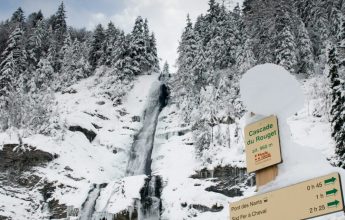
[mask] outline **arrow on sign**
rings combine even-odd
[[[337,200],[327,203],[327,206],[330,207],[335,207],[333,206],[337,207],[339,203],[339,202],[340,201]]]
[[[338,190],[334,188],[334,189],[327,191],[326,192],[326,196],[328,196],[335,195]]]
[[[335,177],[331,177],[333,178],[327,179],[323,182],[326,184],[333,184],[336,180],[336,178]]]

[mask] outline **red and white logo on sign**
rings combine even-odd
[[[270,153],[266,151],[261,153],[255,154],[255,163],[257,163],[257,164],[262,162],[265,161],[270,160],[272,156],[271,157],[271,153]]]

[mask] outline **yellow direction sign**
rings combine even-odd
[[[245,146],[247,166],[247,172],[249,173],[271,166],[282,162],[281,151],[280,146],[279,135],[278,122],[276,116],[272,116],[246,126],[244,130],[245,134]]]
[[[332,173],[332,174],[307,181],[274,191],[267,193],[255,196],[230,204],[230,220],[273,220],[280,219],[295,220],[306,219],[344,210],[344,205],[340,177],[338,173]]]

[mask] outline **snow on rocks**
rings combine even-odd
[[[215,184],[212,178],[202,179],[191,178],[197,171],[206,167],[198,160],[193,142],[192,134],[189,127],[181,127],[182,122],[180,120],[176,105],[172,104],[164,108],[160,114],[155,136],[155,142],[152,155],[152,173],[162,178],[163,182],[163,186],[161,198],[163,209],[161,219],[225,219],[228,214],[228,203],[234,199],[218,193],[205,191],[205,189]],[[224,160],[224,164],[217,165],[224,165],[232,159],[237,161],[240,159],[228,154],[230,152],[225,150],[218,155],[218,158],[228,158]],[[250,194],[252,190],[246,190],[245,195]],[[234,146],[234,151],[235,155],[239,155]],[[233,162],[233,166],[240,165],[236,162]]]
[[[46,166],[35,168],[35,174],[43,177],[40,183],[52,183],[54,189],[49,200],[56,199],[61,204],[80,208],[87,197],[90,187],[94,184],[110,183],[124,177],[130,149],[134,136],[141,127],[143,122],[131,120],[133,116],[142,116],[152,84],[158,81],[158,74],[138,76],[132,83],[134,85],[123,85],[119,82],[111,86],[119,88],[124,95],[121,103],[115,104],[103,93],[109,78],[106,73],[103,77],[92,76],[73,85],[73,93],[57,93],[56,97],[60,123],[63,127],[55,138],[41,135],[34,135],[23,139],[24,143],[46,152],[60,155]],[[5,215],[12,210],[10,206],[16,207],[17,210],[29,210],[20,199],[12,199],[13,203],[7,203],[3,208],[0,204],[0,216]],[[82,132],[77,131],[73,132],[67,129],[72,126],[79,126],[85,129],[94,131],[97,135],[91,143]],[[0,133],[0,144],[17,143],[16,137],[5,133]],[[22,214],[13,212],[9,216],[15,219],[30,219],[28,212]],[[37,201],[42,200],[42,196],[37,189],[33,193]],[[38,212],[32,215],[32,219],[41,219],[42,213]],[[0,197],[5,196],[3,191],[0,191]],[[43,185],[38,183],[37,188]],[[116,88],[112,88],[116,94]],[[127,87],[127,91],[122,89]]]
[[[128,210],[129,207],[132,207],[135,201],[140,199],[140,190],[144,184],[147,177],[146,175],[140,175],[136,176],[125,177],[116,181],[109,183],[106,188],[102,191],[100,196],[97,202],[96,208],[96,212],[103,213],[118,213],[125,210]]]

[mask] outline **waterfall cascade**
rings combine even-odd
[[[100,193],[101,188],[100,185],[96,184],[94,184],[94,188],[90,190],[87,198],[82,206],[80,220],[91,220],[95,211],[95,209],[96,201]]]
[[[159,83],[152,88],[149,100],[145,111],[144,118],[143,127],[135,137],[130,153],[130,157],[127,165],[126,176],[147,175],[148,177],[145,184],[140,192],[141,199],[134,202],[135,208],[133,207],[128,210],[130,220],[160,220],[161,204],[160,196],[162,184],[160,177],[152,175],[151,165],[152,161],[151,157],[153,149],[158,116],[167,103],[168,95],[168,89],[163,83]],[[108,213],[95,213],[95,207],[97,199],[100,194],[100,189],[99,185],[94,185],[94,187],[89,193],[88,197],[82,207],[80,220],[103,220],[118,219],[117,215],[113,215]]]
[[[152,94],[150,102],[146,111],[144,125],[142,129],[137,136],[131,151],[131,157],[127,167],[127,175],[136,175],[145,174],[149,177],[147,180],[145,185],[141,191],[141,198],[138,210],[138,219],[152,220],[156,220],[160,219],[161,203],[160,197],[161,181],[161,177],[152,175],[151,165],[152,161],[151,157],[154,144],[154,140],[159,114],[166,104],[168,96],[167,87],[162,83]]]

